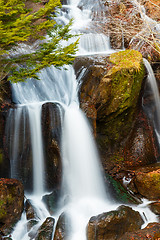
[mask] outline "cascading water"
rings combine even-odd
[[[64,211],[67,216],[70,220],[71,226],[68,240],[86,240],[85,228],[88,221],[91,216],[116,208],[117,206],[112,203],[107,195],[101,171],[101,167],[98,160],[98,155],[89,126],[85,117],[79,108],[78,97],[77,95],[78,89],[73,67],[67,67],[69,70],[58,70],[53,67],[46,69],[39,74],[41,81],[33,80],[29,80],[25,83],[20,83],[12,85],[13,91],[13,99],[17,106],[14,115],[18,122],[13,133],[13,129],[9,129],[8,133],[13,135],[13,142],[19,135],[18,123],[21,121],[22,112],[27,115],[28,120],[25,124],[30,127],[30,135],[32,146],[33,176],[33,193],[29,196],[36,208],[38,217],[43,221],[49,214],[40,200],[41,196],[45,191],[44,181],[45,157],[43,151],[43,143],[41,129],[41,117],[42,105],[47,102],[58,103],[64,108],[65,114],[62,123],[62,146],[63,174],[61,196],[59,207],[59,212]],[[82,0],[70,0],[67,5],[62,6],[62,10],[57,18],[58,21],[64,24],[74,17],[73,31],[77,33],[83,32],[80,42],[78,55],[105,53],[103,54],[107,54],[112,52],[109,46],[109,38],[103,34],[98,34],[95,32],[89,32],[89,27],[94,8],[94,1],[89,1],[81,11],[78,7]],[[26,220],[23,215],[21,220],[18,224],[13,233],[13,240],[30,240],[26,228]],[[12,156],[10,160],[13,162],[12,166],[12,177],[16,177],[17,165],[17,156],[19,141],[16,141],[11,147]],[[155,221],[154,216],[151,220]],[[23,139],[26,139],[24,134]]]
[[[157,137],[159,144],[160,142],[160,97],[158,87],[154,73],[152,68],[149,62],[145,59],[143,60],[148,73],[148,77],[147,78],[151,88],[153,94],[155,110],[154,111],[154,116],[151,116],[151,118],[153,121],[154,127]]]

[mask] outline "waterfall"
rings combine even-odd
[[[154,111],[155,119],[154,116],[151,117],[155,128],[155,130],[159,144],[160,142],[160,97],[158,87],[154,73],[152,68],[149,62],[145,59],[143,59],[145,66],[147,70],[148,74],[147,78],[151,88],[153,95],[155,109]]]

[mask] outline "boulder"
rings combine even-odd
[[[37,215],[34,209],[34,208],[31,203],[30,200],[27,199],[24,206],[24,209],[26,213],[26,217],[28,219],[26,220],[37,219]]]
[[[61,115],[60,106],[56,104],[52,103],[47,103],[42,105],[42,129],[44,148],[44,153],[46,161],[45,164],[45,178],[46,184],[45,184],[48,190],[58,189],[60,187],[61,181],[61,174],[62,170],[61,161],[60,150],[61,130]]]
[[[1,178],[0,181],[0,231],[5,235],[6,235],[12,231],[12,228],[16,222],[20,219],[23,210],[24,202],[24,192],[22,183],[15,179],[7,179]]]
[[[154,212],[156,215],[160,215],[160,201],[156,201],[158,202],[153,202],[149,204],[149,207],[153,213]]]
[[[39,229],[38,230],[37,237],[36,235],[35,240],[52,240],[53,227],[55,222],[54,218],[50,217],[48,217],[43,223]]]
[[[160,199],[160,164],[158,163],[156,164],[140,168],[135,171],[135,176],[134,183],[139,193],[144,197],[150,200],[156,200]]]
[[[144,240],[148,239],[153,240],[158,240],[160,237],[160,223],[150,223],[143,229],[139,230],[135,232],[128,233],[128,232],[123,235],[122,237],[118,238],[118,240]]]
[[[141,228],[141,226],[143,223],[143,221],[139,213],[133,210],[130,207],[121,205],[117,210],[108,212],[107,213],[103,213],[97,216],[92,217],[89,221],[87,229],[87,234],[88,240],[105,240],[103,239],[112,240],[117,239],[122,236],[125,232],[130,232],[135,231]]]
[[[132,50],[127,50],[111,54],[110,57],[80,57],[75,60],[74,66],[77,78],[81,77],[79,97],[80,96],[81,107],[91,121],[93,127],[93,131],[96,138],[103,165],[107,172],[109,173],[113,170],[114,174],[122,168],[140,166],[156,162],[157,156],[155,140],[153,136],[153,130],[141,108],[141,101],[143,86],[143,80],[145,73],[142,56],[139,52]]]
[[[65,214],[66,213],[62,213],[59,218],[57,223],[55,232],[54,236],[54,240],[63,240],[67,239],[68,235],[68,231],[70,227],[68,220]]]
[[[48,209],[48,210],[52,216],[54,214],[58,206],[59,195],[59,191],[55,190],[53,191],[52,192],[52,193],[44,195],[43,198],[42,198],[46,205]]]

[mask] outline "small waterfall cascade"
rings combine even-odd
[[[68,70],[60,69],[62,70],[55,69],[53,66],[40,72],[39,75],[40,81],[29,79],[26,83],[12,84],[13,100],[17,105],[16,109],[12,109],[9,113],[6,129],[10,150],[11,172],[11,177],[21,179],[19,171],[23,171],[18,159],[24,159],[24,149],[30,141],[32,148],[31,154],[26,156],[31,160],[32,166],[29,165],[32,170],[28,173],[24,173],[25,179],[22,180],[27,183],[28,178],[33,178],[31,189],[34,189],[28,196],[36,208],[38,218],[42,220],[34,228],[38,228],[43,221],[50,215],[41,200],[42,195],[44,195],[46,190],[44,173],[45,171],[45,155],[43,151],[42,127],[41,119],[43,103],[52,103],[59,104],[64,110],[64,119],[61,115],[62,121],[62,133],[61,150],[63,170],[61,197],[58,212],[57,214],[66,213],[71,223],[70,233],[68,240],[86,240],[85,228],[90,217],[97,214],[115,209],[117,205],[113,203],[107,193],[102,174],[97,151],[89,125],[84,115],[79,108],[78,95],[78,87],[73,67],[65,66]],[[109,54],[114,51],[110,49],[109,37],[103,34],[98,34],[93,30],[92,23],[93,15],[98,15],[99,8],[103,14],[103,9],[92,0],[87,1],[87,4],[80,0],[67,0],[68,5],[63,5],[61,11],[57,17],[57,21],[62,24],[68,23],[71,18],[74,18],[74,23],[72,29],[72,33],[84,33],[80,38],[79,50],[77,55],[104,54]],[[23,215],[21,220],[17,225],[12,235],[12,240],[27,240],[32,239],[28,236],[27,227],[27,221]],[[12,121],[14,122],[13,126],[9,126]],[[155,221],[153,215],[151,220]],[[27,128],[30,132],[28,135]]]
[[[153,93],[154,105],[155,110],[154,111],[154,117],[153,115],[151,116],[150,117],[153,122],[158,141],[160,144],[160,97],[158,87],[154,73],[152,68],[149,62],[147,61],[149,60],[143,59],[145,66],[147,70],[148,74],[147,78],[152,92]]]

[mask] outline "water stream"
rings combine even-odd
[[[29,80],[25,83],[13,84],[12,88],[13,92],[13,100],[17,105],[17,109],[13,110],[15,114],[9,113],[9,118],[7,126],[8,135],[12,135],[13,144],[10,144],[11,152],[10,158],[12,168],[11,173],[13,178],[17,177],[18,167],[17,163],[20,131],[20,122],[24,122],[23,130],[29,127],[31,134],[32,155],[33,167],[33,190],[32,194],[28,196],[32,201],[33,205],[37,207],[37,214],[42,223],[49,214],[41,200],[42,195],[45,193],[45,178],[44,174],[45,164],[45,157],[43,151],[43,144],[41,124],[41,119],[42,105],[47,102],[58,103],[62,106],[65,112],[64,119],[62,117],[62,140],[61,144],[62,148],[61,152],[63,169],[61,200],[59,206],[59,214],[64,211],[67,215],[71,223],[71,228],[68,240],[86,240],[85,228],[88,221],[91,216],[96,215],[105,211],[109,211],[118,208],[111,200],[104,184],[103,176],[96,147],[87,119],[79,108],[78,95],[78,86],[72,66],[61,70],[55,69],[53,66],[40,72],[39,75],[41,81],[33,80]],[[108,54],[112,52],[109,42],[109,37],[102,34],[97,34],[90,26],[92,23],[92,16],[101,12],[102,16],[103,9],[92,0],[88,1],[81,9],[77,6],[81,3],[82,7],[84,1],[76,0],[69,0],[68,5],[64,5],[57,18],[58,21],[64,24],[68,23],[69,19],[74,18],[74,22],[72,30],[75,33],[83,33],[80,40],[79,50],[77,55],[98,54]],[[21,221],[19,222],[12,235],[13,240],[29,240],[26,226],[27,222],[23,214]],[[14,130],[8,127],[10,121],[12,121],[11,114],[16,120]],[[27,123],[21,117],[25,115],[28,120]],[[151,214],[151,220],[156,221],[155,217]],[[25,130],[23,138],[25,146]]]
[[[147,70],[148,74],[147,78],[153,95],[154,103],[154,112],[150,118],[153,123],[155,132],[158,140],[159,146],[160,144],[160,98],[159,91],[155,76],[152,68],[149,62],[145,59],[143,59],[145,66]],[[151,115],[151,113],[149,114]]]

